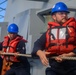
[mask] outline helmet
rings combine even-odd
[[[16,24],[13,23],[9,25],[8,28],[8,32],[11,33],[18,33],[19,28],[18,27]]]
[[[65,12],[69,13],[69,11],[66,5],[62,2],[57,2],[59,3],[56,3],[53,7],[51,11],[51,15],[52,14],[56,12]]]

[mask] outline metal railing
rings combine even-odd
[[[4,18],[6,9],[6,5],[8,0],[1,0],[3,1],[0,0],[0,20],[1,22]],[[5,4],[5,8],[4,6]]]

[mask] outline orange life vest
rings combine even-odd
[[[19,41],[24,40],[26,43],[27,41],[23,39],[23,37],[22,36],[18,36],[13,40],[9,42],[9,38],[10,37],[6,36],[4,38],[3,46],[3,50],[2,48],[3,52],[11,53],[15,53],[16,51],[16,47],[19,42]],[[2,56],[7,60],[5,61],[10,61],[11,60],[13,62],[19,62],[15,56]]]
[[[66,21],[63,25],[59,25],[58,23],[53,22],[49,22],[48,25],[48,29],[46,33],[46,51],[51,52],[51,54],[55,54],[60,55],[58,54],[68,53],[74,50],[75,46],[76,36],[76,23],[74,18],[69,18],[67,22]]]

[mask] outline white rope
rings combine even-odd
[[[65,60],[76,60],[76,57],[59,57]],[[57,57],[55,56],[49,58],[54,59]]]
[[[30,54],[23,54],[11,53],[1,53],[0,55],[8,55],[12,56],[10,55],[14,56],[12,55],[17,56],[15,55],[19,56],[28,57],[32,58],[32,55]],[[76,57],[61,57],[62,59],[67,60],[76,60]],[[53,56],[51,57],[50,58],[50,59],[54,59],[58,56]]]
[[[8,55],[12,56],[10,55],[14,56],[12,55],[17,56],[15,55],[19,56],[28,57],[32,57],[32,55],[28,54],[23,54],[11,53],[1,53],[0,55]]]

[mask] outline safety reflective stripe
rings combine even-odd
[[[66,28],[57,29],[55,28],[56,29],[51,29],[51,40],[60,39],[66,39],[66,33],[65,35],[66,31]]]

